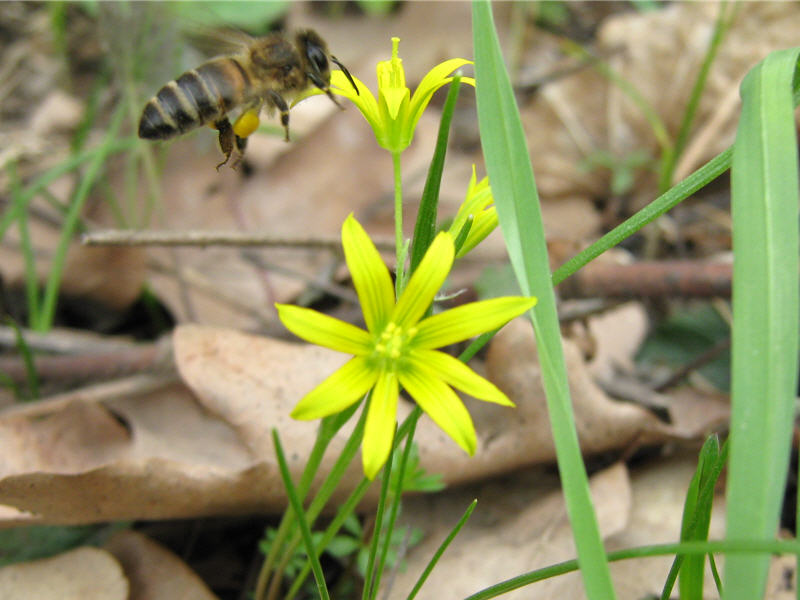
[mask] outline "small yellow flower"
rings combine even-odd
[[[305,396],[293,410],[292,417],[304,420],[316,419],[340,412],[372,391],[367,414],[362,450],[364,472],[371,480],[378,473],[391,451],[400,385],[404,388],[427,414],[463,449],[472,455],[477,445],[475,429],[469,414],[451,385],[478,399],[508,406],[514,405],[496,386],[453,357],[436,349],[497,328],[533,307],[537,299],[529,297],[506,297],[471,303],[428,317],[424,316],[451,268],[455,252],[452,236],[444,231],[436,237],[397,301],[389,271],[366,232],[351,214],[342,225],[342,240],[345,256],[362,307],[366,330],[312,310],[289,305],[277,304],[280,319],[291,332],[310,342],[355,356]]]
[[[473,62],[462,58],[450,59],[439,64],[429,71],[412,94],[406,84],[402,60],[398,56],[399,37],[392,37],[392,59],[377,63],[378,98],[356,77],[351,78],[357,90],[341,70],[336,70],[331,73],[331,91],[348,99],[354,103],[372,127],[379,145],[394,153],[402,152],[412,141],[416,125],[434,93],[453,79],[451,75],[457,68]],[[311,89],[301,97],[322,93],[319,89]],[[461,81],[474,86],[474,79],[470,77],[462,77]]]
[[[474,165],[465,200],[459,209],[449,229],[449,233],[456,239],[472,217],[467,236],[456,254],[456,258],[461,258],[476,246],[492,232],[498,224],[498,219],[491,188],[487,177],[476,183],[476,174]]]

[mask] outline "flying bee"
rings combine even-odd
[[[143,139],[162,140],[174,137],[206,124],[218,130],[219,143],[225,159],[216,169],[228,163],[235,148],[238,155],[231,166],[236,166],[243,155],[248,138],[258,127],[260,110],[265,104],[270,112],[277,109],[285,132],[285,141],[289,142],[289,106],[287,102],[313,86],[319,88],[338,106],[342,108],[330,90],[330,61],[340,67],[357,92],[357,88],[347,69],[333,56],[329,54],[326,44],[318,34],[311,30],[298,30],[292,40],[282,33],[274,33],[255,40],[239,54],[214,58],[163,86],[146,104],[140,120],[138,134]],[[227,116],[229,112],[241,107],[241,113],[232,126]]]

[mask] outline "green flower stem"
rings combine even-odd
[[[420,406],[416,406],[408,418],[410,425],[410,429],[405,444],[400,463],[395,476],[396,484],[392,494],[389,520],[386,529],[386,534],[384,538],[377,569],[371,598],[375,598],[380,585],[380,579],[383,573],[389,550],[392,535],[398,514],[401,500],[406,469],[413,442],[417,422],[422,413]],[[400,447],[396,446],[395,452]]]
[[[365,476],[338,511],[334,519],[328,527],[316,547],[317,555],[323,551],[338,532],[345,520],[353,511],[363,497],[372,482]],[[417,406],[406,418],[397,429],[393,443],[393,449],[397,448],[402,441],[410,434],[412,422],[416,422],[421,413],[421,409]],[[310,572],[310,565],[306,564],[292,585],[286,596],[287,600],[292,600],[297,593]]]
[[[383,518],[391,475],[395,447],[390,453],[383,468],[381,488],[375,519],[366,572],[365,582],[362,593],[362,600],[371,600],[375,598],[380,574],[375,572],[375,562],[377,555],[377,551],[383,523]],[[387,531],[388,536],[392,531]]]
[[[404,256],[403,247],[404,243],[403,236],[403,218],[402,195],[401,152],[392,152],[393,169],[394,179],[394,205],[395,227],[396,263],[396,276],[395,285],[396,297],[399,297],[404,287]]]

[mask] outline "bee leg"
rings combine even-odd
[[[248,139],[245,137],[240,137],[236,134],[235,139],[236,155],[234,160],[232,164],[231,163],[231,168],[236,169],[239,165],[243,158],[244,153],[246,148]]]
[[[220,148],[225,157],[224,161],[217,165],[216,169],[218,170],[229,161],[233,151],[234,143],[236,137],[230,122],[226,117],[223,118],[215,122],[214,126],[219,132],[218,136]]]
[[[268,95],[268,102],[279,110],[281,123],[285,130],[285,141],[290,142],[289,131],[289,108],[286,102],[282,96],[273,90],[269,90]]]

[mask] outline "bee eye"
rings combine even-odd
[[[328,60],[323,51],[317,45],[310,44],[307,49],[307,57],[317,70],[322,73],[328,71]]]

